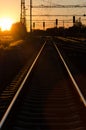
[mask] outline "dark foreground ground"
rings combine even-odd
[[[14,78],[19,72],[22,68],[27,62],[28,60],[33,59],[31,58],[35,56],[34,55],[39,49],[41,45],[38,38],[33,38],[29,39],[28,37],[28,40],[21,40],[11,43],[6,44],[0,43],[0,93],[1,93],[3,88],[10,84]]]

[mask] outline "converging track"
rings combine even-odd
[[[11,103],[6,112],[2,118],[0,125],[1,129],[4,130],[56,130],[86,130],[86,126],[85,122],[86,118],[85,116],[86,112],[86,101],[84,97],[84,93],[82,93],[76,81],[66,63],[58,47],[58,43],[53,42],[52,38],[47,38],[46,42],[43,44],[36,58],[30,68],[26,67],[25,68],[26,72],[23,70],[25,72],[21,77],[24,77],[21,82],[17,88],[15,87],[15,83],[13,87],[6,91],[7,97],[10,98],[7,93],[9,93],[9,91],[13,92],[15,88],[16,88],[16,93]]]

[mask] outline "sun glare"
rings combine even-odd
[[[8,30],[9,31],[10,30],[13,23],[13,20],[10,18],[1,18],[0,21],[0,27],[2,31]]]

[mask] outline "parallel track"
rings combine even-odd
[[[86,115],[85,107],[86,103],[84,97],[82,93],[77,91],[74,87],[75,87],[74,81],[71,81],[71,78],[70,78],[66,69],[61,59],[61,55],[60,57],[57,52],[58,48],[55,43],[53,45],[53,42],[48,39],[42,47],[40,52],[39,53],[25,77],[17,92],[18,94],[22,88],[22,87],[26,87],[24,91],[23,96],[20,96],[19,101],[20,101],[19,105],[19,107],[17,103],[17,108],[15,108],[15,116],[13,113],[13,117],[11,119],[12,124],[9,125],[5,127],[2,127],[3,130],[8,130],[9,128],[12,130],[86,130],[85,119],[85,113]],[[4,125],[4,121],[2,125],[3,126]],[[30,80],[29,77],[28,77],[30,74]],[[8,94],[7,97],[9,98]],[[8,123],[6,124],[9,124],[9,120]],[[49,44],[46,43],[51,43]],[[80,92],[79,88],[78,89]],[[16,98],[18,97],[17,95]]]

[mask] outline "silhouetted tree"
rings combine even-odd
[[[25,39],[25,38],[27,35],[27,31],[25,26],[23,26],[25,25],[19,22],[18,23],[14,23],[12,26],[11,31],[12,34],[15,39]]]
[[[74,26],[79,27],[79,28],[83,26],[81,21],[79,21],[77,20],[74,25]]]

